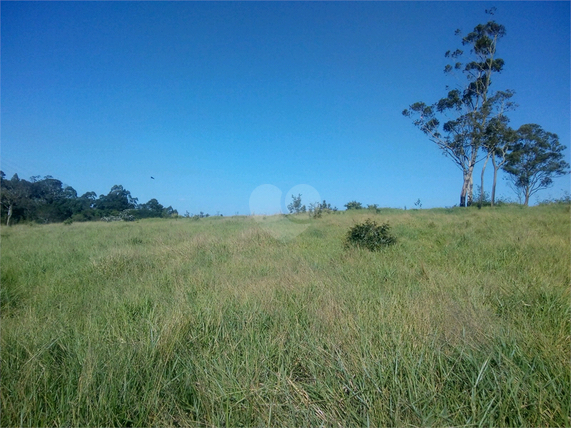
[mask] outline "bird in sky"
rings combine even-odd
[[[155,178],[151,176],[150,178],[154,180]]]

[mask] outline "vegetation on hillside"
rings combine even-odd
[[[93,192],[88,192],[80,196],[72,186],[64,186],[61,181],[50,176],[46,176],[42,179],[38,176],[31,177],[30,181],[20,179],[16,173],[9,181],[4,173],[0,172],[1,223],[8,225],[22,221],[45,223],[98,220],[103,219],[137,219],[155,217],[170,217],[178,212],[170,206],[166,208],[154,198],[140,205],[137,198],[132,197],[131,193],[120,185],[113,186],[108,194],[98,196]]]
[[[195,215],[192,221],[172,221],[179,213],[153,199],[141,205],[122,185],[114,185],[107,195],[77,192],[51,176],[21,180],[16,173],[9,181],[0,171],[1,209],[0,306],[0,426],[288,426],[570,426],[571,266],[569,195],[526,209],[514,204],[496,204],[495,191],[498,170],[503,169],[527,206],[531,195],[551,185],[552,178],[569,172],[558,137],[531,123],[512,130],[506,113],[513,109],[513,90],[491,91],[492,77],[503,69],[504,61],[496,56],[497,43],[505,34],[505,27],[490,20],[462,38],[462,45],[470,47],[472,58],[461,64],[461,49],[445,54],[456,62],[445,67],[446,72],[460,71],[468,77],[466,87],[447,91],[446,96],[430,106],[419,101],[403,112],[463,171],[460,207],[425,210],[419,198],[411,210],[388,209],[351,200],[343,213],[323,200],[302,204],[301,194],[292,196],[287,215],[230,217]],[[496,209],[472,209],[474,168],[483,159],[478,206],[496,205]],[[484,172],[489,159],[495,169],[491,197],[484,191]],[[103,224],[99,220],[142,220]]]
[[[138,222],[57,224],[2,227],[0,355],[1,426],[570,426],[570,356],[570,220],[568,204],[548,204],[523,209],[509,204],[490,210],[458,208],[426,210],[352,210],[308,221],[305,231],[296,236],[277,240],[270,228],[300,226],[284,217],[210,217],[198,222],[148,219]],[[389,222],[398,243],[378,252],[343,245],[347,230],[369,218],[381,224]]]

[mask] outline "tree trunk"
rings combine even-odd
[[[473,165],[469,167],[468,174],[467,193],[468,191],[467,197],[466,206],[471,206],[473,203],[473,171],[474,167]]]
[[[525,189],[525,197],[524,206],[529,206],[530,193],[530,189],[531,188],[527,187]]]
[[[6,225],[9,226],[10,226],[10,221],[12,216],[13,210],[13,205],[14,204],[10,203],[7,215],[7,221]]]
[[[469,171],[464,171],[463,174],[463,183],[460,198],[460,207],[464,207],[468,206],[468,196],[470,184],[471,177],[470,176]]]
[[[484,180],[485,170],[490,156],[489,152],[482,167],[481,178],[481,183],[479,199],[479,204],[480,208],[483,204],[484,200]]]
[[[497,176],[498,168],[495,161],[495,156],[492,156],[492,162],[494,170],[493,181],[492,189],[491,194],[491,206],[493,207],[495,203],[495,193],[497,180]]]

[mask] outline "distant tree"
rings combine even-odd
[[[81,200],[82,204],[82,208],[83,210],[93,208],[97,199],[97,196],[95,192],[89,191],[91,192],[87,192],[80,197],[79,199]]]
[[[163,214],[164,206],[159,203],[157,199],[153,198],[146,203],[139,205],[136,214],[136,216],[140,218],[157,217],[161,217]]]
[[[112,212],[120,212],[129,209],[133,209],[137,207],[137,198],[133,198],[128,190],[124,189],[122,185],[114,185],[111,189],[108,195],[101,195],[97,201],[95,201],[95,208],[103,211]]]
[[[293,195],[292,196],[292,201],[287,207],[289,211],[290,214],[295,213],[306,212],[306,208],[305,205],[302,205],[301,200],[301,194],[297,194],[299,195],[297,197]]]
[[[0,208],[2,221],[8,225],[20,221],[39,221],[45,223],[67,221],[84,221],[97,220],[105,217],[126,220],[144,217],[173,217],[178,215],[177,211],[170,206],[165,208],[155,198],[139,206],[136,198],[132,197],[130,192],[119,185],[114,185],[108,195],[102,195],[98,198],[95,192],[88,192],[79,197],[75,189],[48,175],[43,178],[36,176],[31,177],[30,181],[22,180],[15,173],[11,180],[6,180],[6,175],[0,170]]]
[[[161,214],[164,207],[159,203],[157,199],[153,198],[146,203],[140,207]]]
[[[337,211],[337,209],[336,207],[332,207],[331,204],[326,202],[326,200],[322,200],[324,201],[321,204],[321,208],[326,211]]]
[[[0,171],[0,189],[1,201],[3,214],[5,213],[7,226],[11,226],[11,221],[15,210],[26,197],[26,189],[21,182],[17,174],[16,174],[9,180],[5,179],[5,173]]]
[[[327,203],[325,199],[321,203],[318,201],[314,203],[310,203],[307,210],[309,213],[310,217],[316,218],[320,218],[323,213],[330,213],[334,211],[338,211],[336,207],[332,207],[331,204]]]
[[[360,202],[352,201],[345,204],[345,206],[347,210],[356,209],[361,209],[363,208],[361,203]]]
[[[81,204],[77,197],[77,192],[70,186],[64,186],[61,181],[49,175],[40,180],[36,177],[32,177],[33,181],[30,185],[32,191],[31,193],[32,213],[30,220],[38,220],[45,223],[52,222],[59,222],[71,217],[75,213],[81,211]]]
[[[524,195],[524,205],[528,206],[530,197],[538,191],[550,187],[554,177],[565,175],[569,172],[569,165],[564,159],[563,151],[567,148],[559,143],[559,137],[555,134],[545,131],[538,124],[527,124],[521,126],[517,132],[517,138],[506,158],[506,162],[503,168],[515,188]]]
[[[178,211],[170,206],[169,207],[163,208],[161,215],[162,217],[167,218],[175,216],[178,216]],[[206,213],[205,217],[209,217],[211,215],[207,214]]]
[[[63,184],[60,180],[56,179],[49,175],[40,180],[33,182],[32,187],[33,190],[32,197],[37,203],[44,204],[50,204],[59,199],[64,197]]]
[[[414,119],[413,123],[434,143],[462,170],[463,182],[460,197],[460,206],[471,205],[473,197],[473,172],[476,165],[484,134],[492,109],[490,104],[495,100],[490,89],[493,74],[501,72],[505,62],[496,56],[497,43],[505,34],[505,27],[493,21],[477,25],[472,32],[462,38],[462,45],[469,46],[473,58],[464,63],[458,61],[464,52],[460,49],[446,52],[445,57],[452,59],[455,63],[446,65],[444,72],[449,73],[460,71],[467,76],[468,82],[463,88],[450,90],[447,86],[448,95],[430,106],[422,102],[416,102],[403,111],[403,115]],[[493,10],[485,12],[493,14]],[[455,33],[460,35],[460,29]]]
[[[38,208],[40,201],[36,197],[36,191],[35,187],[38,183],[33,183],[19,178],[17,173],[9,180],[5,180],[5,175],[2,175],[1,186],[2,214],[3,218],[6,218],[6,224],[9,225],[13,222],[36,220]]]
[[[77,196],[77,192],[74,188],[70,186],[66,186],[63,190],[63,196],[67,199],[75,199],[79,196]]]

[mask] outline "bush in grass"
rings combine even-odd
[[[388,223],[380,225],[368,218],[364,223],[356,225],[349,230],[346,236],[345,243],[345,247],[354,246],[361,247],[369,249],[371,251],[377,251],[385,247],[396,243],[396,237],[391,234],[390,227]]]
[[[356,209],[361,209],[363,208],[361,203],[356,201],[350,201],[352,202],[348,202],[345,206],[347,210]]]

